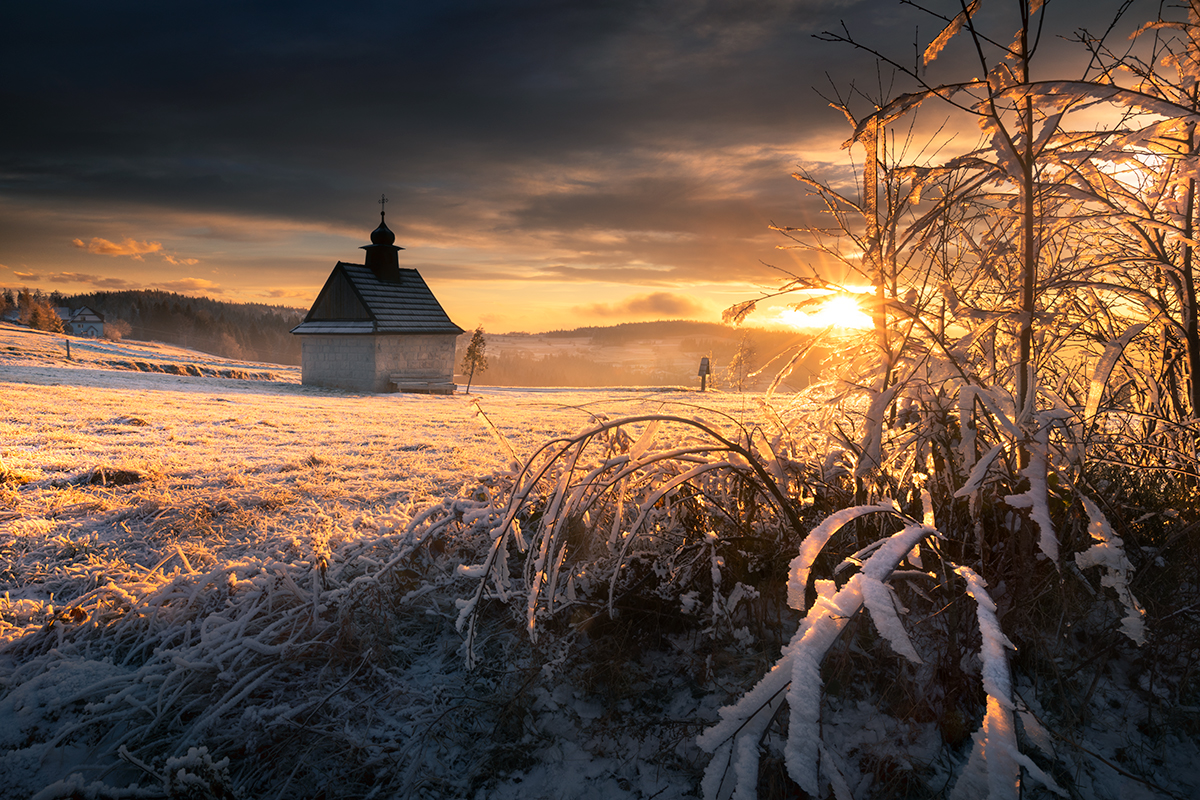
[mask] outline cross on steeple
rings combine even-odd
[[[381,220],[383,220],[385,212],[384,204],[388,201],[385,194],[381,194],[381,199],[378,201],[381,206]]]

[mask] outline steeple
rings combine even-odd
[[[401,279],[398,261],[398,251],[404,248],[395,245],[395,234],[386,226],[384,206],[388,200],[385,195],[381,195],[381,220],[379,226],[370,234],[371,244],[359,248],[366,251],[365,264],[381,282],[399,283]]]

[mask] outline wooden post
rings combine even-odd
[[[70,339],[65,340],[66,350],[66,356],[68,361],[72,360],[70,345]]]
[[[710,373],[710,361],[708,357],[702,357],[699,367],[698,375],[701,377],[701,386],[700,391],[703,392],[706,390],[706,381],[707,377]]]

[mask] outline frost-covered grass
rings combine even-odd
[[[110,370],[10,356],[0,367],[0,776],[8,796],[64,797],[89,785],[94,796],[188,796],[176,781],[181,768],[219,797],[222,785],[240,796],[509,796],[681,796],[690,792],[699,753],[691,739],[725,694],[652,660],[617,677],[615,658],[576,685],[501,617],[483,623],[480,667],[465,670],[454,602],[473,586],[454,566],[473,561],[482,542],[470,533],[511,457],[475,415],[474,397],[372,396],[311,389],[293,383],[233,380]],[[695,393],[488,391],[475,391],[495,427],[518,452],[585,425],[596,413],[622,414],[681,406],[691,415]],[[708,395],[705,401],[741,415],[746,398]],[[650,714],[662,724],[630,725]],[[616,678],[632,682],[607,694]]]
[[[968,543],[938,533],[969,525],[965,501],[936,508],[921,476],[876,503],[854,505],[853,460],[833,433],[872,412],[860,403],[672,392],[475,390],[474,397],[374,396],[311,389],[290,381],[248,381],[105,369],[19,354],[0,358],[0,780],[13,797],[658,797],[741,796],[784,797],[801,787],[821,797],[981,797],[1024,774],[1030,793],[1057,786],[1079,798],[1195,796],[1200,653],[1195,632],[1196,562],[1176,557],[1194,527],[1186,491],[1172,509],[1163,488],[1134,478],[1072,512],[1049,504],[1066,550],[1061,578],[1050,564],[1020,585],[984,585]],[[1118,516],[1111,502],[1140,493],[1147,507]],[[971,506],[989,527],[1009,512]],[[972,492],[984,485],[986,467],[963,479]]]

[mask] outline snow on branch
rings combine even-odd
[[[1024,493],[1005,496],[1005,502],[1013,508],[1030,508],[1030,518],[1040,527],[1039,548],[1056,566],[1059,562],[1059,553],[1058,540],[1051,520],[1048,503],[1048,449],[1050,424],[1040,425],[1035,432],[1029,447],[1029,466],[1021,472],[1029,481],[1029,489]]]
[[[1122,539],[1114,534],[1106,518],[1097,505],[1086,496],[1080,495],[1089,518],[1088,531],[1096,541],[1089,549],[1075,555],[1075,562],[1081,570],[1094,566],[1102,566],[1106,570],[1100,584],[1114,590],[1126,612],[1121,627],[1123,633],[1138,646],[1145,644],[1144,618],[1146,614],[1129,588],[1129,576],[1133,568],[1126,555]]]
[[[922,65],[927,66],[935,60],[941,51],[966,23],[976,13],[980,6],[980,0],[974,0],[971,4],[955,15],[936,38],[925,49],[922,60]]]
[[[851,521],[871,513],[898,513],[898,509],[892,499],[878,505],[860,506],[843,509],[832,514],[811,531],[802,542],[799,554],[789,563],[788,580],[788,606],[803,611],[809,573],[816,558],[834,534]]]
[[[1097,414],[1106,384],[1119,358],[1130,341],[1146,327],[1146,323],[1139,323],[1133,325],[1117,338],[1107,343],[1094,368],[1090,384],[1084,412],[1085,421],[1093,420]]]

